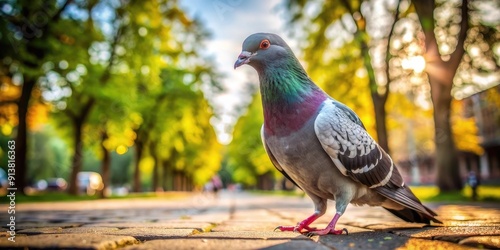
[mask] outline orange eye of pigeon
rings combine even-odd
[[[261,48],[259,49],[266,49],[270,47],[270,41],[266,39],[264,40],[262,40],[259,47]]]

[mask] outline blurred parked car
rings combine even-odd
[[[67,181],[62,178],[51,178],[47,180],[45,190],[50,191],[65,191],[67,187]]]
[[[6,172],[1,167],[0,169],[0,195],[3,196],[6,194],[8,185],[8,177]]]
[[[8,177],[6,171],[4,169],[0,168],[0,188],[7,188],[8,184]]]
[[[97,191],[101,191],[102,190],[104,186],[102,178],[100,174],[96,172],[89,172],[83,171],[85,172],[79,172],[77,176],[77,183],[79,192],[84,193],[88,195],[94,195]]]

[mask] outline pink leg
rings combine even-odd
[[[310,228],[309,225],[313,222],[319,217],[317,213],[314,213],[314,214],[310,216],[301,222],[296,225],[298,226],[278,226],[275,230],[279,229],[281,231],[291,231],[303,233],[302,232],[303,229],[307,230],[306,232],[313,230],[313,231],[317,229],[315,228]]]
[[[310,230],[309,233],[313,235],[322,235],[333,234],[337,235],[342,234],[343,231],[345,231],[347,235],[348,234],[347,229],[337,230],[334,229],[337,222],[341,215],[338,213],[336,213],[332,220],[325,229],[321,230]]]

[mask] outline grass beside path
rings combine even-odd
[[[440,192],[438,186],[409,186],[414,193],[421,201],[426,202],[468,202],[472,201],[472,192],[469,186],[462,189],[462,191],[452,192]],[[500,186],[479,186],[478,191],[478,201],[491,202],[500,202]],[[282,191],[284,190],[272,191],[254,190],[250,192],[258,194],[280,195],[283,196],[302,196],[305,194],[301,191]]]
[[[411,189],[419,199],[425,202],[468,202],[472,201],[471,197],[472,192],[470,187],[465,187],[461,192],[440,192],[437,186],[410,186]],[[44,202],[67,201],[97,200],[101,198],[97,195],[90,196],[84,195],[73,196],[63,192],[53,192],[51,193],[42,193],[34,195],[26,195],[16,194],[16,203]],[[162,193],[148,192],[143,193],[132,193],[125,196],[112,196],[105,199],[131,199],[135,198],[158,199],[177,199],[184,198],[190,195],[190,192],[166,192]],[[500,202],[500,186],[480,186],[478,189],[478,201],[491,202]],[[252,190],[251,193],[266,195],[295,196],[304,196],[305,194],[301,191],[286,191],[280,190],[274,191]],[[10,200],[5,194],[0,194],[0,204],[8,204]]]
[[[431,202],[442,201],[447,202],[454,201],[452,202],[468,201],[472,201],[472,190],[468,185],[459,192],[440,192],[438,187],[434,186],[410,186],[411,189],[415,194],[418,198],[425,202]],[[478,201],[496,202],[500,202],[500,186],[478,186]]]

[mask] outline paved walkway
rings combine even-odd
[[[217,199],[201,195],[176,200],[144,199],[109,200],[28,204],[17,204],[15,221],[16,233],[14,243],[8,240],[9,235],[6,224],[10,222],[5,204],[0,205],[0,223],[4,228],[0,238],[0,248],[5,249],[69,249],[189,249],[400,249],[457,249],[500,248],[500,204],[481,203],[464,205],[427,204],[437,212],[444,225],[439,227],[425,227],[421,224],[406,223],[394,217],[381,208],[361,207],[350,206],[339,222],[338,228],[347,228],[350,235],[334,235],[307,237],[298,233],[288,232],[273,232],[274,228],[279,225],[293,225],[312,213],[313,207],[310,198],[254,195],[247,193],[233,193],[225,192]],[[325,216],[319,219],[315,225],[325,227],[335,212],[332,201]]]

